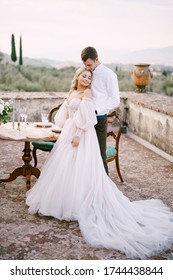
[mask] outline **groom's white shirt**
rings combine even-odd
[[[102,64],[99,64],[95,69],[93,72],[93,76],[91,88],[93,96],[93,100],[96,108],[97,114],[98,115],[102,115],[107,114],[112,111],[119,106],[120,102],[119,88],[118,84],[117,75],[109,68]]]

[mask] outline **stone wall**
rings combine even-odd
[[[23,108],[26,108],[27,113],[29,122],[37,122],[41,121],[41,111],[42,107],[46,106],[48,111],[50,112],[52,108],[56,107],[58,105],[63,102],[63,101],[67,95],[67,93],[61,92],[49,92],[51,93],[43,92],[30,92],[32,93],[26,92],[14,92],[10,93],[2,92],[0,94],[0,98],[7,99],[15,99],[15,105],[16,109],[15,116],[15,121],[19,120],[18,119],[18,113],[22,112]]]
[[[128,107],[126,121],[128,125],[128,130],[136,135],[152,144],[158,148],[171,155],[173,155],[173,98],[160,95],[152,93],[139,94],[133,93],[121,93],[121,112],[123,112],[124,104],[126,100],[127,109]]]
[[[121,103],[119,109],[124,123],[127,123],[129,131],[152,144],[167,153],[173,156],[173,98],[165,96],[160,95],[155,93],[145,93],[141,94],[132,92],[121,92]],[[41,109],[43,105],[47,105],[50,110],[59,104],[63,102],[68,93],[59,92],[41,93],[14,92],[10,93],[4,92],[0,92],[0,98],[6,99],[13,98],[15,99],[16,107],[18,111],[19,101],[20,99],[20,108],[27,107],[28,117],[28,121],[41,121]],[[15,117],[17,122],[17,111]]]

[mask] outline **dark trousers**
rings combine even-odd
[[[108,168],[106,160],[106,147],[107,131],[107,117],[103,118],[97,118],[98,123],[95,126],[97,136],[100,148],[100,150],[104,166],[107,174],[108,174]]]

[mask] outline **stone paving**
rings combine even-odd
[[[125,260],[126,256],[121,252],[113,250],[93,248],[87,245],[81,235],[77,222],[73,222],[59,221],[51,217],[40,217],[37,215],[29,215],[27,209],[25,202],[25,178],[19,177],[11,182],[0,184],[0,218],[1,222],[0,227],[0,260],[7,260],[75,260]],[[124,183],[120,183],[116,172],[114,163],[109,163],[110,176],[122,192],[132,200],[155,198],[161,198],[169,207],[173,209],[173,164],[140,144],[129,138],[127,134],[123,134],[120,143],[120,163],[122,175],[124,179]],[[0,178],[8,177],[9,173],[15,168],[21,166],[22,162],[21,158],[24,143],[20,142],[6,141],[0,140]],[[150,259],[162,260],[173,259],[173,247]],[[48,154],[40,151],[38,153],[39,162],[38,167],[42,166]],[[36,179],[32,177],[32,186]]]

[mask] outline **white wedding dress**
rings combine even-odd
[[[131,202],[116,186],[114,182],[108,177],[105,171],[101,157],[97,138],[94,126],[97,121],[92,100],[88,98],[79,99],[74,97],[69,104],[66,99],[55,117],[56,124],[64,126],[59,138],[55,144],[42,169],[41,175],[32,189],[27,192],[26,202],[29,207],[30,214],[38,213],[47,216],[52,216],[61,220],[77,220],[82,234],[84,238],[91,246],[109,248],[119,250],[125,253],[128,258],[136,258],[145,259],[169,247],[173,242],[173,214],[168,207],[163,204],[161,200],[156,199],[135,201]],[[71,141],[75,134],[80,135],[80,142],[78,147],[72,147]]]

